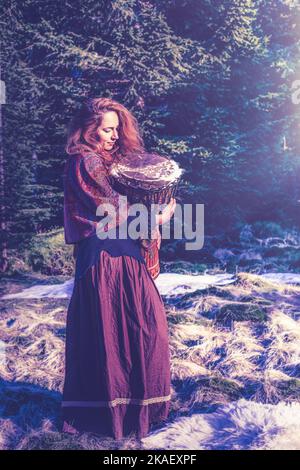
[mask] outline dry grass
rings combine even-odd
[[[252,274],[239,273],[237,284],[196,292],[175,306],[166,304],[169,326],[170,345],[172,361],[172,394],[170,420],[196,412],[207,412],[222,404],[244,398],[264,403],[293,402],[300,400],[300,325],[292,315],[299,310],[299,287],[275,285]],[[0,447],[4,449],[138,449],[141,444],[133,437],[118,441],[100,436],[83,433],[75,437],[58,432],[61,425],[59,413],[64,369],[64,345],[65,323],[68,300],[59,299],[1,301],[2,312],[0,318],[1,339],[5,347],[5,354],[0,361],[1,385],[1,418]],[[243,312],[248,305],[254,305],[264,309],[265,315],[260,318],[246,317]],[[232,308],[233,303],[236,307],[236,317],[229,320],[219,313]]]

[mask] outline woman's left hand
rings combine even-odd
[[[142,244],[146,250],[149,246],[153,245],[153,240],[156,240],[157,248],[160,249],[161,243],[161,235],[158,224],[155,228],[155,229],[151,231],[151,237],[149,238],[145,238],[142,236],[138,238],[141,240]]]

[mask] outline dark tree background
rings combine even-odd
[[[295,80],[300,79],[299,55],[300,39],[300,8],[298,2],[290,0],[229,0],[220,2],[205,0],[171,0],[159,1],[123,0],[109,1],[81,0],[66,2],[43,0],[1,1],[1,79],[6,83],[6,103],[2,105],[1,150],[1,269],[6,270],[9,250],[24,250],[35,233],[63,225],[62,171],[66,156],[64,152],[66,125],[83,98],[89,96],[107,96],[119,100],[132,111],[139,121],[147,148],[172,156],[186,171],[181,191],[181,202],[205,203],[205,233],[218,233],[243,223],[264,220],[277,221],[283,224],[299,225],[300,191],[299,187],[300,165],[300,105],[292,102],[292,87]]]

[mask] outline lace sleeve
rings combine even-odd
[[[110,222],[103,227],[104,231],[107,231],[123,223],[128,217],[129,203],[124,204],[124,198],[120,198],[120,194],[113,189],[110,183],[105,165],[97,155],[89,155],[80,158],[77,165],[77,169],[75,175],[77,190],[77,195],[93,214],[96,220],[96,212],[100,205],[109,205],[113,206],[115,217],[111,218]],[[108,209],[103,206],[103,211],[109,212]],[[101,226],[102,225],[98,224],[98,231]]]
[[[74,159],[70,175],[70,182],[73,187],[74,192],[86,209],[89,218],[97,222],[97,232],[106,231],[111,230],[125,222],[127,218],[129,222],[136,217],[134,215],[128,216],[130,205],[128,201],[124,204],[124,198],[120,198],[120,194],[112,188],[107,171],[104,164],[101,160],[99,156],[91,154],[87,156],[79,156]],[[139,239],[144,249],[147,250],[151,248],[156,240],[160,243],[160,235],[158,227],[155,227],[150,236],[145,235],[141,235]],[[100,222],[106,211],[112,207],[114,210],[113,216],[110,221],[103,226]],[[103,205],[102,208],[101,216],[96,214],[100,205]],[[104,207],[109,204],[108,208]]]

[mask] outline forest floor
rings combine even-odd
[[[300,448],[300,376],[300,286],[273,282],[255,274],[241,272],[236,274],[234,281],[225,285],[211,285],[183,293],[163,296],[169,325],[172,377],[172,394],[170,414],[167,422],[153,427],[147,437],[140,441],[131,436],[119,441],[99,435],[85,433],[75,436],[60,432],[60,407],[64,366],[65,326],[70,289],[65,297],[15,298],[3,299],[4,294],[16,294],[33,286],[61,285],[71,277],[57,276],[30,275],[3,278],[0,288],[0,362],[1,379],[0,448],[6,449],[245,449]],[[185,275],[185,287],[195,280],[192,275]],[[161,273],[157,282],[158,287],[165,277]]]

